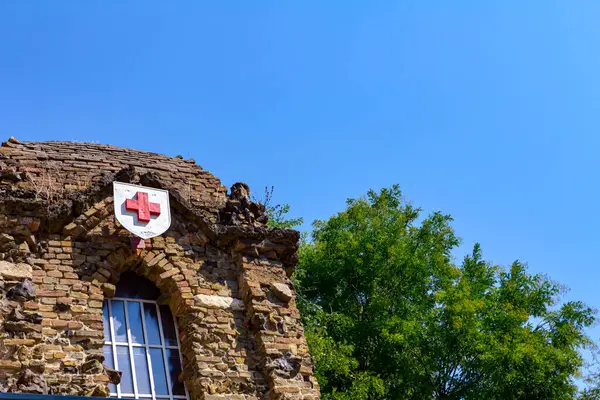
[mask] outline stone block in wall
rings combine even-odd
[[[287,303],[287,302],[291,301],[293,297],[293,293],[289,286],[285,284],[276,282],[271,284],[271,290],[274,295],[280,300]]]
[[[13,263],[6,261],[0,261],[0,277],[5,280],[17,280],[32,279],[32,268],[30,265],[23,263]]]
[[[237,310],[239,311],[244,310],[245,306],[242,300],[230,297],[214,295],[199,294],[194,296],[195,305],[201,307],[212,309],[227,309],[235,311]]]

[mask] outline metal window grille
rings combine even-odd
[[[109,384],[111,397],[124,398],[165,400],[189,399],[189,394],[184,384],[178,378],[181,372],[182,359],[177,325],[167,306],[159,306],[157,301],[116,297],[104,301],[103,314],[105,338],[104,353],[107,365],[124,373],[120,385]]]

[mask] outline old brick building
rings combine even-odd
[[[235,184],[228,193],[219,180],[190,160],[97,144],[59,142],[27,143],[10,138],[0,149],[0,392],[166,399],[318,399],[319,392],[295,302],[295,293],[289,278],[296,264],[298,232],[265,228],[264,207],[249,200],[247,185]],[[112,187],[115,181],[169,190],[172,221],[167,233],[146,241],[144,249],[134,249],[131,244],[132,235],[115,220]]]

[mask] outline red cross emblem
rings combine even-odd
[[[127,211],[137,211],[138,220],[141,222],[150,222],[152,215],[157,216],[161,214],[160,205],[161,204],[157,203],[149,202],[148,197],[148,193],[138,191],[136,195],[137,200],[129,199],[126,200],[125,207]]]

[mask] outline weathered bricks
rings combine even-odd
[[[52,393],[107,396],[109,373],[92,361],[101,356],[104,343],[103,301],[116,295],[120,275],[130,269],[153,282],[162,292],[159,303],[168,306],[177,318],[183,356],[183,375],[191,400],[319,399],[319,391],[295,301],[288,277],[294,266],[299,235],[292,231],[272,232],[265,228],[264,208],[250,202],[248,185],[235,183],[229,196],[219,180],[190,160],[97,144],[60,142],[24,143],[11,139],[0,148],[0,170],[7,168],[22,175],[22,180],[0,181],[16,189],[5,214],[0,214],[0,231],[14,238],[19,254],[1,254],[3,260],[13,257],[30,265],[35,296],[7,303],[14,309],[0,330],[1,341],[0,372],[2,386],[18,393],[23,384],[15,382],[28,369],[34,370],[38,385],[50,387]],[[172,204],[172,224],[167,232],[146,242],[146,247],[137,254],[130,246],[130,235],[113,216],[114,203],[107,178],[116,174],[136,182],[143,182],[170,190]],[[291,371],[277,370],[294,363],[296,376],[285,378]],[[52,206],[72,215],[46,213]],[[6,289],[0,284],[0,295],[6,296]],[[76,208],[71,201],[78,198]]]

